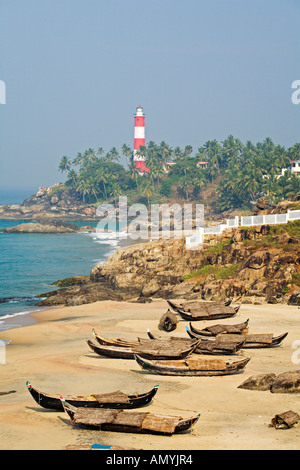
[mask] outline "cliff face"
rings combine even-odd
[[[90,301],[101,300],[107,295],[107,299],[117,296],[125,300],[139,297],[145,299],[150,297],[173,298],[180,297],[205,299],[209,300],[242,299],[245,303],[266,300],[270,302],[288,301],[294,289],[299,286],[300,256],[299,232],[300,222],[294,222],[285,227],[260,226],[249,229],[237,229],[225,232],[222,237],[209,240],[199,250],[186,250],[185,240],[161,240],[138,244],[117,250],[106,262],[93,268],[90,275],[90,280],[83,286],[72,287],[60,293],[59,303],[65,302],[70,305],[82,302],[83,297],[87,302],[91,292]],[[55,304],[55,296],[47,299],[47,305]]]

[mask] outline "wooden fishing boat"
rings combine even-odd
[[[92,341],[88,340],[87,342],[90,348],[99,355],[113,358],[134,359],[134,355],[138,354],[144,357],[152,359],[179,359],[189,356],[196,348],[199,340],[196,341],[191,345],[183,349],[181,346],[177,347],[171,343],[159,341],[159,345],[157,342],[152,342],[145,346],[141,344],[137,347],[133,348],[110,346],[100,345],[101,344],[95,345]]]
[[[78,407],[77,408],[71,405],[62,398],[62,404],[65,411],[68,415],[72,424],[93,429],[121,432],[137,433],[164,434],[170,435],[183,432],[191,428],[198,420],[200,415],[190,418],[184,419],[180,416],[169,416],[156,414],[145,412],[130,412],[122,410],[114,410],[110,409],[94,410]]]
[[[226,325],[218,324],[207,327],[201,330],[196,328],[189,322],[190,330],[194,334],[193,338],[195,338],[195,335],[212,337],[221,334],[237,334],[239,335],[248,333],[248,326],[249,318],[245,322],[237,324],[231,325]]]
[[[95,329],[92,329],[93,336],[100,345],[110,346],[123,347],[131,348],[132,347],[138,346],[139,344],[138,340],[130,340],[119,338],[107,339],[109,338],[104,337],[98,333],[96,333]]]
[[[164,345],[169,346],[173,344],[177,347],[182,346],[183,348],[187,348],[194,345],[200,339],[188,338],[181,338],[177,337],[161,338],[137,338],[137,340],[113,339],[108,339],[100,335],[93,329],[93,333],[94,337],[100,345],[105,346],[114,346],[120,348],[128,348],[132,349],[141,347],[147,347],[147,346],[152,348],[155,344],[150,339],[156,339],[157,346]]]
[[[87,396],[65,396],[71,405],[79,407],[94,408],[130,409],[138,408],[149,404],[157,392],[159,385],[155,385],[150,391],[142,394],[133,394],[129,395],[119,391],[102,394],[95,394]],[[59,411],[64,411],[61,401],[61,395],[47,394],[36,389],[27,380],[26,384],[29,391],[35,401],[44,408]]]
[[[168,300],[169,305],[185,320],[192,321],[208,320],[212,320],[232,317],[239,311],[240,305],[235,307],[227,306],[219,302],[190,301],[182,302],[177,304]]]
[[[194,353],[198,354],[209,355],[227,355],[236,354],[242,347],[244,342],[243,338],[238,341],[224,341],[210,340],[198,338],[199,342],[196,349],[195,348]],[[189,338],[171,337],[167,340],[180,343],[186,340],[189,341]],[[148,330],[147,331],[148,336],[153,340],[160,340]],[[198,339],[194,334],[189,331],[188,327],[186,327],[187,332],[190,336],[191,339]]]
[[[140,357],[142,356],[135,355],[135,359],[142,369],[156,374],[174,376],[219,376],[230,375],[242,372],[247,364],[250,360],[250,357],[245,358],[231,363],[226,362],[222,359],[207,359],[201,358],[193,359],[191,358],[179,361],[153,361]]]
[[[223,342],[217,340],[213,341],[206,341],[202,340],[199,344],[194,352],[197,354],[206,355],[232,355],[236,354],[243,348],[244,342],[243,340],[236,342]]]
[[[215,336],[214,339],[206,339],[205,341],[214,343],[216,340],[222,349],[222,343],[227,344],[240,344],[240,348],[247,349],[271,348],[279,345],[288,334],[287,332],[274,338],[272,334],[226,334],[222,333]],[[191,332],[186,326],[186,330],[191,339],[199,339],[199,336]],[[203,345],[203,339],[199,345]]]
[[[288,332],[275,337],[271,334],[247,334],[242,336],[245,340],[242,348],[245,349],[268,348],[279,346],[284,339],[288,334]],[[232,341],[236,341],[237,339],[236,335],[223,335],[222,334],[215,337],[221,341],[225,340],[225,336],[228,337],[227,339]]]

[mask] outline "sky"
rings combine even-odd
[[[133,118],[137,105],[142,105],[146,116],[146,141],[167,142],[171,147],[192,145],[195,153],[207,140],[216,139],[220,142],[231,134],[245,142],[249,139],[255,143],[270,136],[275,143],[288,147],[299,141],[300,106],[292,103],[292,82],[300,79],[300,0],[52,0],[0,0],[0,80],[6,84],[6,104],[0,104],[0,190],[37,190],[39,186],[49,186],[66,179],[57,169],[63,154],[71,158],[90,147],[96,149],[101,146],[108,152],[113,146],[120,150],[124,143],[133,148]]]

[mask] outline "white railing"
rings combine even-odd
[[[233,219],[227,219],[225,224],[222,224],[210,227],[199,227],[195,233],[191,236],[186,238],[186,247],[187,249],[195,247],[202,244],[204,240],[204,236],[209,235],[220,235],[224,230],[241,226],[244,227],[269,224],[282,224],[290,222],[288,221],[300,220],[300,210],[288,210],[287,213],[281,214],[271,214],[255,216],[244,216],[240,218],[237,216]]]

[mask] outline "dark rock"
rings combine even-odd
[[[276,375],[272,373],[268,374],[261,374],[256,376],[252,376],[248,378],[245,382],[238,386],[238,388],[252,390],[256,390],[263,391],[270,390],[271,387],[276,377]]]
[[[300,370],[296,370],[298,371],[290,371],[283,373],[276,377],[271,387],[271,392],[274,393],[300,393]]]
[[[67,278],[53,282],[51,285],[54,285],[60,287],[70,287],[70,286],[86,284],[89,280],[89,276],[88,275],[84,275],[82,276],[76,276]]]
[[[299,289],[295,291],[294,291],[292,295],[291,296],[288,301],[288,305],[295,305],[300,306],[300,289]]]

